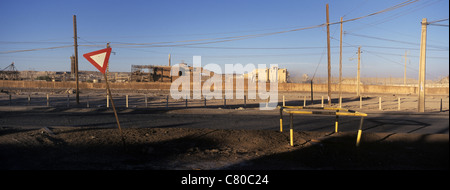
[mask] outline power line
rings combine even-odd
[[[379,55],[380,54],[374,53],[375,52],[365,50],[365,52],[369,53],[370,54],[374,55],[378,57],[391,62],[399,65],[404,66],[404,64],[399,62],[394,61],[392,60]],[[418,72],[420,71],[416,69],[411,67],[407,66],[407,68],[416,72]]]
[[[390,39],[366,35],[353,33],[347,32],[344,34],[361,37],[375,39],[380,40],[393,42],[406,44],[413,45],[420,45],[420,43],[416,43],[404,41]],[[448,50],[448,47],[439,46],[433,45],[428,45],[427,43],[427,46],[436,48],[441,49]]]
[[[71,44],[71,42],[42,42],[34,41],[36,42],[28,41],[24,41],[20,42],[14,41],[0,41],[0,44]]]
[[[399,4],[395,5],[380,11],[366,15],[359,17],[342,21],[342,22],[343,23],[357,20],[368,17],[383,13],[391,11],[405,6],[409,5],[413,3],[418,2],[418,0],[409,0],[404,2],[403,2]],[[334,23],[330,23],[330,25],[332,24],[336,24],[341,23],[341,22],[336,22]]]
[[[387,55],[400,56],[400,57],[405,55],[392,53],[380,52],[375,51],[371,51],[369,52],[376,53]],[[428,58],[437,59],[449,59],[449,57],[445,57],[433,56],[427,56],[427,60]],[[407,55],[410,57],[419,57],[421,56],[415,55]]]
[[[421,9],[434,4],[442,0],[438,0],[436,1],[426,1],[422,4],[416,5],[418,6],[412,7],[410,8],[394,14],[378,21],[375,21],[371,23],[365,24],[367,26],[362,26],[356,29],[353,29],[353,31],[363,29],[367,27],[374,27],[382,23],[383,23],[394,20],[395,19],[408,14],[413,13],[413,12]]]
[[[428,25],[440,26],[449,27],[449,25],[447,23],[446,25],[442,24],[430,24]]]
[[[64,48],[73,47],[73,45],[67,45],[65,46],[50,47],[46,48],[37,48],[33,49],[21,50],[5,51],[0,52],[0,54],[14,53],[21,52],[33,51],[44,50],[55,49]]]
[[[426,23],[429,24],[433,24],[433,23],[445,21],[450,19],[448,18],[445,19],[443,19],[432,21]]]
[[[304,30],[322,27],[328,25],[325,23],[312,26],[293,29],[281,31],[265,33],[258,34],[254,34],[235,36],[215,38],[204,39],[188,40],[176,41],[162,42],[140,43],[122,43],[118,42],[117,46],[132,46],[163,47],[176,47],[181,46],[196,45],[226,42],[253,38],[273,35],[286,33]],[[418,1],[419,0],[409,0],[382,10],[380,11],[359,17],[342,21],[341,23],[349,22],[376,15],[390,11],[409,5]],[[1,54],[31,51],[35,51],[49,49],[55,49],[59,48],[72,47],[70,46],[60,46],[56,47],[44,48],[39,48],[24,50],[6,51],[0,52]],[[333,23],[329,23],[329,25],[340,24],[341,22],[335,22]],[[184,44],[166,45],[171,43],[186,43]],[[79,45],[82,46],[98,46],[94,44],[92,45]],[[207,42],[201,42],[205,40]],[[190,42],[196,42],[194,43],[188,43]]]
[[[205,39],[190,40],[176,41],[162,42],[140,43],[119,43],[119,45],[129,45],[134,46],[151,45],[148,47],[171,47],[178,46],[193,45],[225,42],[253,38],[286,33],[316,28],[322,27],[327,25],[326,23],[322,23],[317,25],[306,27],[299,28],[288,30],[273,32],[257,34],[242,35],[238,36],[225,37]],[[409,0],[390,7],[377,12],[366,15],[359,17],[342,21],[342,23],[349,22],[357,20],[376,15],[390,11],[409,5],[418,1],[419,0]],[[166,45],[154,45],[157,44],[180,43],[191,42],[197,42],[200,41],[211,41],[213,42],[192,43],[188,44]],[[340,24],[341,22],[337,22],[329,23],[329,25]],[[219,41],[213,41],[217,39]]]

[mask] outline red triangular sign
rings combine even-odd
[[[111,48],[110,47],[103,49],[88,53],[82,55],[84,57],[101,72],[104,74],[107,67],[111,51]]]

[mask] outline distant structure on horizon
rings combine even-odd
[[[19,71],[15,68],[14,63],[13,61],[11,64],[2,70],[0,70],[0,79],[3,80],[19,80]]]
[[[244,73],[244,77],[247,78],[253,82],[270,82],[287,83],[289,74],[286,68],[282,69],[274,66],[270,68],[256,69],[254,69],[251,73],[245,74]]]

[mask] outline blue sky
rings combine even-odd
[[[139,1],[133,0],[123,1],[113,0],[107,1],[91,0],[87,1],[49,0],[0,0],[0,69],[6,68],[12,61],[19,70],[54,71],[70,71],[70,56],[74,54],[73,46],[73,15],[77,15],[79,66],[80,70],[95,70],[95,68],[83,58],[82,54],[104,48],[107,42],[111,42],[114,54],[110,57],[110,71],[130,71],[131,65],[166,65],[169,52],[173,63],[185,62],[192,65],[192,57],[196,55],[202,56],[202,65],[213,63],[223,66],[225,64],[277,64],[294,75],[306,75],[327,76],[326,27],[318,27],[310,29],[229,41],[222,39],[237,39],[232,37],[271,33],[319,25],[326,22],[325,6],[329,4],[330,22],[338,22],[341,16],[345,20],[364,16],[406,2],[412,2],[407,6],[350,22],[344,23],[343,58],[343,77],[356,77],[357,59],[357,47],[361,45],[361,77],[403,77],[405,60],[404,55],[407,50],[407,78],[418,78],[421,21],[423,17],[431,21],[449,18],[449,0],[421,0],[417,1],[397,0],[353,0],[333,1],[319,0],[315,1],[287,0],[272,1],[258,0],[191,0]],[[447,21],[435,23],[448,26],[428,25],[427,38],[427,79],[435,79],[449,75],[449,29]],[[331,64],[333,77],[339,77],[339,24],[330,25],[331,41]],[[33,51],[17,51],[37,49]],[[43,48],[60,47],[55,49]]]

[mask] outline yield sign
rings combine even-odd
[[[101,72],[104,74],[107,67],[111,51],[111,48],[110,47],[103,49],[88,53],[82,55],[84,57]]]

